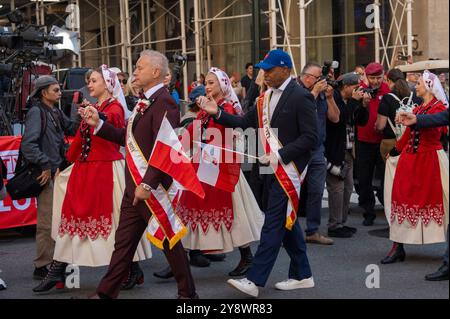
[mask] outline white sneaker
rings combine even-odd
[[[258,287],[251,281],[246,278],[242,278],[244,279],[230,279],[227,281],[231,286],[240,291],[253,297],[258,297],[259,291]]]
[[[7,287],[6,283],[0,278],[0,290],[5,290]]]
[[[314,277],[309,277],[311,278],[304,279],[300,281],[293,279],[289,279],[278,283],[274,286],[279,290],[293,290],[298,289],[313,288],[315,285],[313,278]]]

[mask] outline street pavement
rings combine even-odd
[[[289,291],[276,291],[273,284],[288,278],[289,259],[286,252],[282,248],[265,289],[260,289],[260,299],[449,299],[449,282],[428,282],[423,279],[425,275],[438,269],[442,263],[442,255],[445,250],[445,244],[421,246],[406,245],[406,262],[389,265],[381,265],[380,261],[391,248],[391,243],[387,237],[387,223],[380,207],[374,227],[362,227],[361,210],[355,206],[357,196],[352,196],[352,207],[348,225],[359,228],[357,234],[351,239],[335,239],[335,244],[331,246],[308,245],[308,255],[312,269],[316,287],[312,289]],[[35,254],[35,245],[33,234],[20,234],[9,231],[0,231],[0,276],[8,285],[8,289],[0,292],[0,299],[69,299],[73,297],[85,297],[93,293],[100,280],[106,271],[106,267],[94,268],[80,267],[81,288],[77,289],[54,290],[46,294],[38,295],[33,293],[31,289],[39,283],[32,279],[33,261]],[[227,273],[235,267],[239,260],[239,251],[228,253],[225,261],[213,263],[207,268],[192,268],[194,278],[199,296],[203,299],[248,299],[244,295],[229,287],[227,283]],[[176,285],[174,280],[163,280],[153,277],[153,272],[160,270],[166,266],[164,255],[157,249],[153,247],[153,258],[140,263],[145,273],[145,283],[134,290],[121,292],[120,299],[173,299],[176,295]],[[379,288],[367,288],[366,282],[377,283],[369,277],[374,275],[373,269],[379,269]],[[325,193],[321,232],[325,234],[328,212]],[[255,253],[257,245],[253,244],[252,249]],[[301,217],[302,228],[306,221]]]

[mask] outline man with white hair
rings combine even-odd
[[[96,128],[95,132],[100,137],[123,146],[127,146],[125,181],[126,187],[122,203],[120,220],[115,239],[115,249],[113,253],[108,271],[97,288],[97,294],[90,298],[97,299],[117,298],[123,281],[128,275],[132,260],[140,239],[147,227],[153,211],[151,204],[147,205],[152,191],[158,189],[159,184],[167,191],[172,183],[172,178],[158,169],[145,165],[150,157],[162,121],[165,115],[172,126],[178,128],[180,120],[179,110],[163,83],[164,79],[168,72],[168,60],[162,53],[147,50],[142,52],[133,75],[137,86],[142,87],[146,98],[139,100],[136,109],[129,119],[128,128],[118,129],[100,119],[96,109],[89,107],[81,111],[88,124]],[[186,253],[180,240],[171,249],[167,238],[162,243],[165,255],[173,272],[178,285],[178,299],[193,299],[198,298]],[[140,149],[139,155],[134,151]]]

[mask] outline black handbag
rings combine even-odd
[[[46,187],[40,185],[37,179],[42,173],[42,169],[38,165],[30,163],[24,159],[20,152],[19,157],[17,163],[14,177],[9,180],[6,186],[7,191],[11,198],[15,200],[38,197],[42,190]]]
[[[7,192],[13,200],[32,198],[39,196],[39,195],[46,186],[41,186],[37,179],[42,174],[42,170],[39,165],[31,163],[24,158],[20,149],[19,151],[19,155],[16,163],[15,174],[8,182],[6,185]],[[41,134],[39,138],[39,147],[41,148],[42,139],[46,129],[47,124],[45,111],[40,106],[36,106],[39,107],[41,120]]]

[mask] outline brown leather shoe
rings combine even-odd
[[[306,236],[306,242],[309,243],[314,244],[329,245],[333,245],[334,243],[334,241],[332,239],[322,235],[318,232],[310,236]]]

